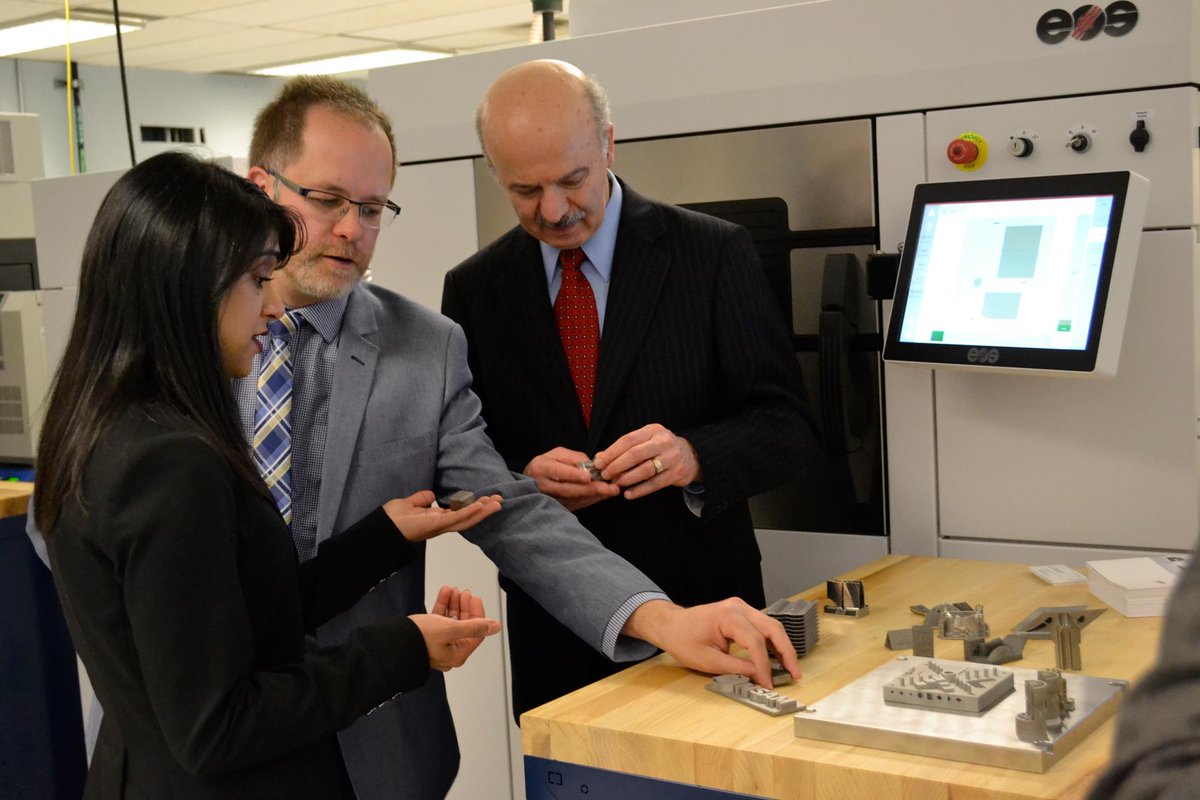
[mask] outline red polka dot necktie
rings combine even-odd
[[[580,248],[572,248],[560,252],[560,262],[562,267],[560,288],[554,304],[554,312],[568,366],[586,424],[590,423],[598,354],[599,330],[597,309],[592,289],[580,267],[585,256]]]

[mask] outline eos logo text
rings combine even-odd
[[[998,362],[1000,358],[1000,351],[996,348],[985,348],[973,347],[968,350],[967,357],[968,362],[975,364],[994,364]]]
[[[1108,35],[1118,37],[1126,35],[1136,26],[1139,13],[1137,7],[1127,0],[1119,0],[1103,8],[1098,5],[1082,5],[1072,13],[1059,9],[1050,10],[1040,17],[1036,26],[1036,32],[1039,39],[1046,44],[1056,44],[1069,37],[1082,41],[1092,40],[1102,32]]]

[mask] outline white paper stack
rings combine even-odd
[[[1186,566],[1187,556],[1163,556],[1091,561],[1087,562],[1089,577],[1089,591],[1108,605],[1127,617],[1162,616],[1169,596],[1175,582]]]
[[[1051,585],[1086,584],[1089,578],[1068,566],[1059,564],[1030,566],[1030,571]]]

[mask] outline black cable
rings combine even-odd
[[[113,11],[116,34],[120,74],[130,156],[131,160],[131,166],[136,166],[136,159],[126,75],[118,0],[113,0]]]

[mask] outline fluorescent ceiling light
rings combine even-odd
[[[251,74],[285,77],[306,74],[335,74],[360,71],[389,66],[431,60],[448,57],[449,53],[410,49],[393,49],[388,50],[310,61],[257,70],[253,70]]]
[[[83,18],[72,18],[69,23],[61,17],[31,21],[11,27],[0,28],[0,57],[61,46],[117,35],[114,22]],[[127,33],[143,29],[145,25],[144,21],[122,19],[121,32]]]

